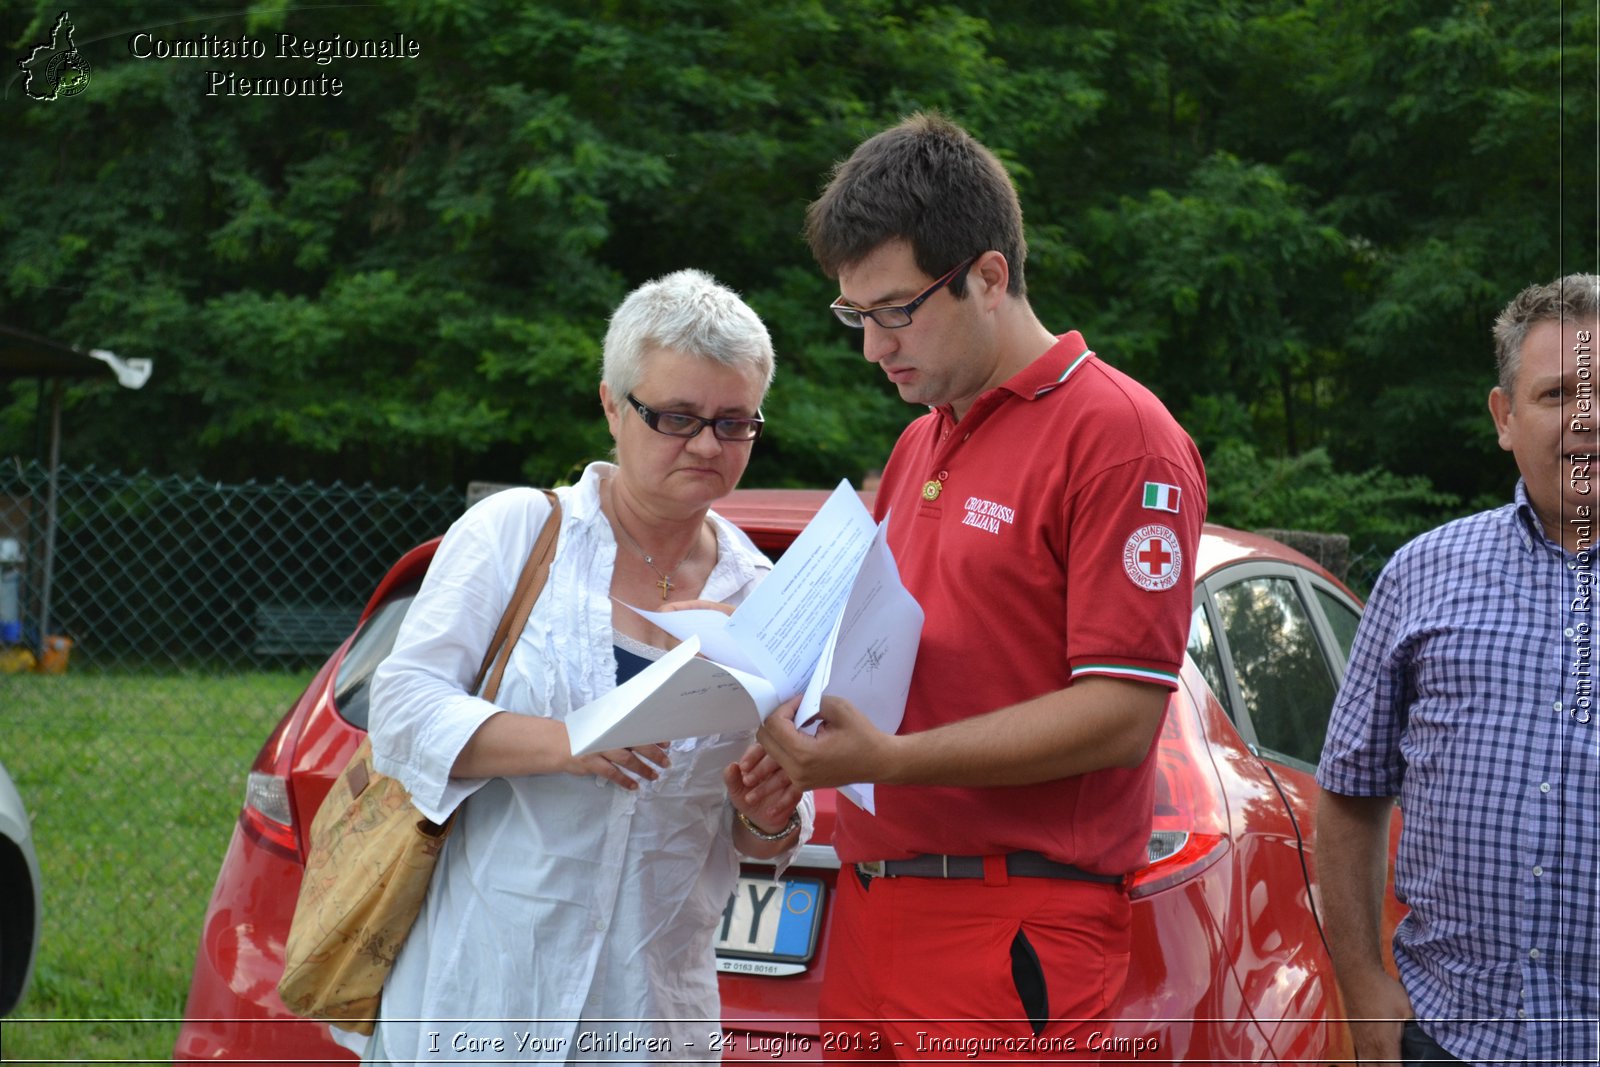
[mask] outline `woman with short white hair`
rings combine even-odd
[[[771,565],[741,531],[709,509],[737,485],[763,428],[760,408],[774,371],[771,341],[759,318],[738,296],[700,271],[684,270],[642,285],[615,311],[606,336],[600,402],[615,444],[615,463],[593,462],[576,486],[560,489],[560,536],[547,583],[513,651],[494,705],[466,691],[551,505],[537,489],[504,490],[473,507],[447,533],[373,688],[372,733],[377,768],[400,779],[428,819],[456,817],[420,915],[385,986],[367,1062],[467,1059],[704,1059],[716,1055],[706,1036],[721,1030],[712,940],[737,875],[738,856],[775,857],[795,848],[809,835],[811,804],[742,732],[573,757],[564,719],[661,655],[672,639],[624,605],[658,608],[695,600],[738,604]]]

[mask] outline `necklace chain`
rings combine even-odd
[[[694,554],[698,541],[698,530],[696,537],[696,542],[691,544],[689,550],[678,563],[665,572],[656,566],[654,557],[648,553],[642,547],[624,527],[618,515],[613,522],[614,529],[626,540],[629,545],[644,561],[657,576],[658,580],[653,584],[660,589],[662,602],[666,602],[669,592],[676,587],[670,579]]]

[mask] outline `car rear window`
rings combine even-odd
[[[399,587],[359,628],[340,665],[335,678],[333,700],[335,708],[345,720],[363,730],[367,729],[370,709],[370,679],[377,666],[392,650],[399,627],[412,603],[420,583],[412,583]]]

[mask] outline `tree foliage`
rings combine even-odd
[[[86,385],[73,390],[67,460],[233,479],[273,475],[455,485],[474,477],[555,481],[610,447],[596,404],[599,344],[608,312],[633,285],[677,267],[700,266],[740,290],[773,328],[780,366],[750,484],[825,484],[879,465],[909,412],[822,309],[835,291],[815,270],[799,236],[804,209],[834,163],[866,136],[914,108],[942,108],[999,151],[1013,170],[1028,215],[1030,295],[1048,326],[1081,328],[1099,353],[1150,383],[1192,430],[1212,465],[1216,519],[1255,522],[1263,499],[1281,501],[1271,523],[1360,522],[1369,504],[1407,528],[1480,496],[1503,498],[1515,473],[1496,448],[1482,401],[1492,379],[1488,321],[1520,286],[1587,266],[1595,230],[1593,5],[1228,0],[906,3],[889,0],[399,0],[315,8],[276,1],[226,15],[133,1],[75,12],[78,45],[93,67],[84,93],[46,103],[25,98],[12,78],[0,117],[0,323],[156,361],[156,377],[139,394]],[[166,39],[415,39],[413,60],[136,59],[128,42],[140,29]],[[207,96],[209,69],[245,78],[339,76],[341,96]],[[30,450],[35,394],[19,385],[0,421],[0,450]],[[42,3],[0,25],[11,55],[47,38],[59,6]],[[1317,484],[1317,501],[1250,492],[1252,478]],[[1324,508],[1339,493],[1368,505]]]

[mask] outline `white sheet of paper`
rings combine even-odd
[[[851,584],[875,532],[875,522],[847,481],[842,481],[774,568],[729,620],[730,637],[767,649],[782,673],[769,675],[787,699],[801,692],[813,672],[851,589]]]
[[[875,797],[873,783],[856,783],[838,787],[837,792],[853,802],[859,807],[871,814],[875,815]]]
[[[850,590],[851,583],[874,537],[875,523],[846,479],[835,490],[761,583],[730,617],[713,611],[657,612],[633,609],[678,639],[699,636],[702,652],[710,659],[772,680],[782,702],[800,693],[810,678]]]
[[[848,700],[882,731],[893,735],[900,726],[925,616],[919,604],[903,586],[893,556],[887,545],[887,517],[876,531],[828,643],[797,710],[796,721],[801,728],[811,727],[824,694]],[[840,792],[866,811],[876,814],[872,783],[859,783],[841,787]]]
[[[756,728],[781,701],[772,686],[760,678],[697,656],[700,640],[692,636],[622,685],[568,715],[566,723],[574,756],[606,750]]]

